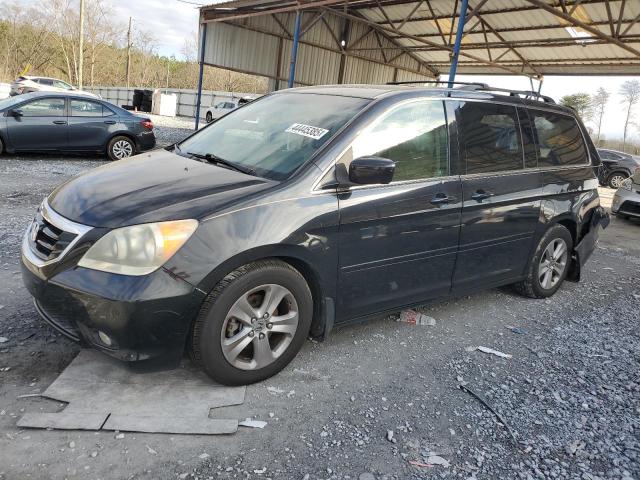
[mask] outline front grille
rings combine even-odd
[[[619,212],[623,212],[636,215],[640,215],[640,204],[634,202],[628,201],[624,201],[621,205],[619,209]]]
[[[30,245],[32,250],[41,260],[48,261],[56,259],[69,245],[75,239],[77,234],[65,231],[55,225],[45,218],[39,210],[30,228],[29,235]]]

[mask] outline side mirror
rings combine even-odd
[[[396,164],[392,160],[380,157],[370,156],[354,159],[349,166],[349,178],[350,182],[361,185],[380,184],[387,184],[391,182],[394,174]]]
[[[14,109],[9,112],[10,114],[11,115],[17,118],[23,116],[23,111],[20,109]]]

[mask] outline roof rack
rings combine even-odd
[[[477,82],[455,82],[428,80],[421,81],[391,82],[387,83],[389,85],[400,85],[423,84],[445,84],[460,85],[457,90],[480,91],[492,92],[491,91],[508,93],[511,96],[517,96],[526,99],[531,99],[553,104],[556,103],[554,99],[550,97],[534,91],[524,90],[516,90],[496,87],[492,87],[485,83]]]
[[[489,88],[489,84],[478,82],[458,82],[454,81],[454,82],[434,80],[422,80],[420,81],[409,81],[391,82],[387,82],[387,85],[400,85],[423,84],[427,83],[432,84],[448,84],[468,86],[475,86]]]

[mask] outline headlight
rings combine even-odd
[[[117,229],[111,231],[97,241],[83,256],[78,265],[86,268],[124,275],[146,275],[156,270],[173,256],[191,236],[198,226],[198,222],[192,219],[136,225]]]
[[[632,183],[631,178],[628,178],[624,180],[623,181],[620,188],[631,191],[632,189]]]

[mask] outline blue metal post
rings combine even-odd
[[[206,37],[207,29],[207,25],[203,22],[202,29],[200,50],[199,73],[197,91],[196,110],[195,117],[195,130],[197,131],[199,127],[200,117],[200,109],[202,93],[203,79],[203,73],[205,54]]]
[[[457,30],[452,59],[451,58],[451,63],[449,75],[449,82],[448,87],[450,88],[453,86],[451,82],[454,82],[456,74],[458,62],[458,58],[461,46],[461,42],[463,34],[464,26],[466,21],[466,17],[468,4],[468,0],[462,0],[460,4],[460,14],[459,16]]]
[[[292,47],[291,54],[291,59],[289,76],[288,83],[288,88],[292,88],[294,85],[294,81],[295,75],[298,45],[300,36],[301,20],[301,12],[299,9],[296,13],[294,34]]]

